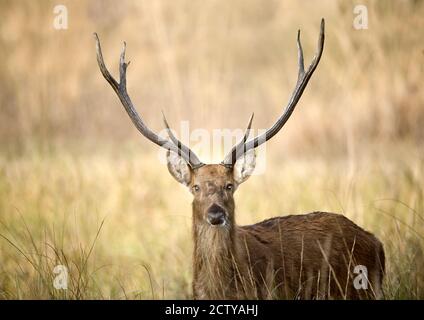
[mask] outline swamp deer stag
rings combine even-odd
[[[263,134],[248,140],[253,116],[249,120],[245,136],[231,150],[220,164],[205,164],[173,134],[164,115],[163,119],[169,138],[162,138],[150,129],[139,116],[126,90],[126,71],[129,63],[125,63],[125,42],[120,58],[120,82],[116,81],[105,66],[98,37],[95,33],[98,66],[103,76],[115,91],[133,123],[143,136],[154,143],[168,150],[167,157],[168,170],[177,181],[187,186],[193,195],[193,233],[194,243],[193,266],[193,293],[195,299],[260,299],[277,298],[300,299],[373,299],[382,297],[382,285],[385,261],[383,246],[374,235],[364,230],[342,215],[331,213],[321,212],[272,218],[250,226],[237,226],[235,219],[235,205],[233,196],[239,185],[251,175],[255,166],[255,148],[267,141],[280,131],[292,113],[320,60],[324,44],[324,21],[322,19],[317,52],[309,66],[305,71],[299,30],[297,38],[298,54],[298,77],[296,86],[285,110],[272,127]],[[362,273],[358,274],[358,267]]]

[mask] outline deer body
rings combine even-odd
[[[382,284],[385,258],[382,244],[371,234],[363,230],[343,216],[331,213],[315,212],[304,215],[295,215],[273,218],[250,226],[234,227],[230,232],[218,230],[208,233],[195,234],[193,293],[195,299],[267,299],[271,298],[290,299],[367,299],[382,298]],[[352,282],[355,276],[352,272],[355,265],[363,265],[367,267],[369,283],[367,283],[368,291],[354,288]],[[213,255],[213,263],[209,258]],[[342,232],[336,232],[339,227]]]
[[[292,298],[313,299],[335,298],[344,299],[374,298],[382,296],[381,284],[385,258],[382,245],[373,235],[365,231],[344,216],[332,213],[316,212],[304,215],[293,215],[269,219],[253,225],[245,226],[237,226],[235,222],[234,204],[230,190],[225,192],[225,184],[234,183],[231,171],[220,165],[207,165],[197,171],[190,185],[199,185],[200,191],[194,191],[195,199],[193,203],[193,233],[194,243],[193,266],[194,277],[193,282],[193,291],[195,299],[241,299]],[[204,203],[207,207],[218,206],[225,212],[226,219],[223,225],[211,226],[205,218]],[[353,285],[353,279],[356,275],[352,271],[356,265],[366,266],[368,274],[367,290],[356,290]],[[200,194],[205,187],[204,195]]]
[[[185,145],[175,136],[164,117],[169,139],[162,138],[150,129],[139,116],[127,92],[126,85],[126,72],[128,65],[125,61],[125,43],[120,58],[120,82],[116,81],[105,66],[98,37],[95,34],[98,64],[101,72],[116,93],[136,128],[150,141],[168,150],[167,159],[168,170],[178,182],[187,186],[193,195],[193,236],[194,242],[193,265],[193,293],[195,299],[289,298],[318,299],[341,298],[345,299],[378,298],[382,296],[381,286],[384,273],[384,251],[381,243],[370,233],[365,231],[343,216],[331,213],[316,212],[305,215],[297,215],[273,218],[250,226],[236,226],[234,193],[240,185],[250,177],[255,167],[255,148],[275,136],[289,119],[320,60],[324,44],[324,21],[322,19],[317,53],[305,71],[299,31],[297,40],[299,70],[296,86],[284,112],[270,128],[260,135],[248,140],[253,117],[251,115],[244,138],[227,154],[221,164],[205,164]],[[357,285],[355,275],[357,266],[366,271]]]

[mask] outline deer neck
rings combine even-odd
[[[238,260],[236,240],[237,233],[235,224],[222,227],[213,227],[204,223],[198,223],[194,222],[193,228],[194,246],[193,262],[194,280],[194,286],[198,286],[197,291],[202,291],[205,296],[219,298],[227,289],[230,284],[234,279],[235,271],[234,265]]]
[[[232,255],[235,255],[235,238],[236,234],[234,225],[230,226],[216,227],[210,226],[205,224],[199,225],[194,224],[193,228],[194,232],[194,238],[195,256],[200,260],[218,264],[223,258],[231,258]]]

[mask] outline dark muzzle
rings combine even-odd
[[[223,225],[225,222],[225,210],[221,207],[218,205],[214,204],[208,209],[207,216],[207,221],[212,225]]]

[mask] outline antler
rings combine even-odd
[[[148,127],[146,125],[137,113],[127,92],[126,85],[126,71],[130,62],[126,63],[125,59],[126,43],[124,42],[123,48],[120,57],[120,65],[119,69],[120,75],[120,79],[119,83],[114,79],[105,65],[99,39],[97,33],[94,33],[96,44],[97,61],[101,72],[103,76],[111,86],[117,95],[133,123],[140,133],[145,137],[154,143],[166,149],[174,152],[181,156],[193,169],[197,168],[203,165],[203,164],[194,153],[188,147],[183,144],[174,136],[164,117],[164,121],[169,135],[172,141],[162,138],[154,132]]]
[[[222,164],[229,166],[233,166],[237,160],[245,153],[251,149],[259,146],[267,141],[280,131],[290,117],[295,108],[319,62],[323,51],[324,43],[324,36],[325,22],[322,18],[320,28],[320,32],[317,51],[310,65],[306,71],[304,69],[304,65],[303,52],[300,40],[300,29],[297,36],[298,56],[298,79],[295,88],[283,114],[278,119],[271,128],[270,128],[264,133],[246,142],[245,139],[241,140],[237,145],[233,147],[223,160]],[[247,131],[251,128],[249,127]]]

